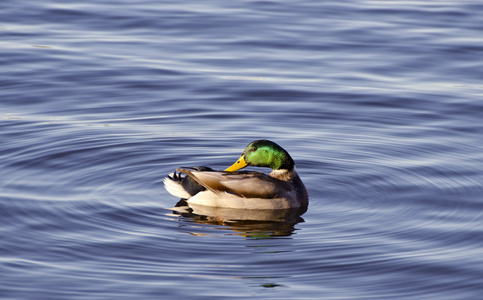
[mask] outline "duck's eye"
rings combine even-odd
[[[252,152],[256,151],[258,149],[255,147],[253,147],[249,150]]]

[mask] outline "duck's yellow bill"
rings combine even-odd
[[[226,171],[231,172],[239,170],[247,166],[247,164],[244,158],[244,155],[242,155],[234,164],[225,170]]]

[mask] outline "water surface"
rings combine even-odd
[[[6,1],[0,5],[0,201],[0,298],[5,299],[237,299],[478,299],[483,293],[483,238],[483,149],[482,97],[483,5],[475,1],[333,1],[315,2],[243,1],[234,3],[214,0],[197,3],[138,1]],[[310,194],[309,210],[301,216],[260,214],[253,221],[250,212],[238,221],[213,215],[211,211],[183,212],[172,209],[179,201],[165,191],[161,180],[177,167],[205,165],[220,170],[232,164],[250,141],[263,138],[273,140],[289,151]]]

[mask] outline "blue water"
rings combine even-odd
[[[3,0],[0,9],[0,299],[480,299],[483,294],[483,34],[483,4],[478,1],[217,1],[63,1]],[[289,151],[310,194],[309,210],[302,216],[242,221],[172,210],[178,200],[165,191],[161,180],[177,167],[205,165],[220,170],[232,164],[251,140],[271,139]]]

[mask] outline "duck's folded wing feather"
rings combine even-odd
[[[202,172],[185,169],[176,169],[178,171],[185,174],[206,188],[216,193],[225,192],[248,198],[275,198],[282,197],[291,191],[292,187],[290,183],[273,178],[265,174],[258,172]]]

